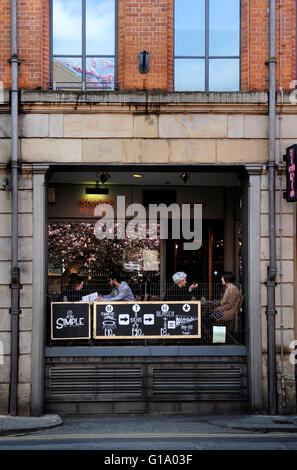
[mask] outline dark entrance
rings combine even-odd
[[[196,280],[200,283],[204,283],[219,282],[219,276],[224,270],[224,222],[219,220],[215,221],[203,220],[203,236],[202,245],[199,250],[183,250],[184,239],[176,240],[170,239],[166,241],[166,281],[171,282],[172,274],[177,271],[186,271],[190,280]]]

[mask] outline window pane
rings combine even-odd
[[[114,87],[114,72],[115,66],[114,59],[104,58],[87,58],[86,63],[86,88],[113,89]]]
[[[204,91],[205,87],[205,61],[202,59],[175,59],[175,91]]]
[[[82,63],[81,59],[75,58],[60,58],[53,57],[53,80],[56,84],[57,89],[64,89],[68,88],[73,89],[77,88],[81,89],[82,75]]]
[[[82,55],[82,4],[81,0],[53,0],[53,51],[54,55]]]
[[[209,91],[239,91],[239,59],[211,59],[209,62]]]
[[[210,56],[239,56],[239,37],[240,15],[239,7],[240,1],[238,0],[209,0],[209,52]]]
[[[86,0],[86,55],[114,55],[115,51],[115,0]]]
[[[174,28],[175,34],[174,40],[175,50],[175,55],[178,56],[205,56],[205,0],[175,0],[175,13],[174,11],[175,24]]]

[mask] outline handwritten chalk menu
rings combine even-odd
[[[201,338],[201,307],[200,302],[177,302],[126,302],[94,303],[94,338],[99,339],[107,339],[111,337],[115,339],[127,339],[160,338],[164,337],[169,338]]]
[[[91,339],[91,316],[90,314],[91,310],[90,303],[86,302],[55,302],[51,304],[51,340],[86,339]]]

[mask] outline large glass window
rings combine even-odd
[[[240,87],[240,0],[175,0],[174,27],[175,36],[174,41],[175,90],[180,91],[238,91]]]
[[[51,80],[53,89],[114,89],[116,73],[116,41],[115,34],[116,0],[52,0],[52,57]]]
[[[243,275],[245,263],[242,232],[241,188],[237,174],[204,173],[192,171],[188,182],[184,183],[179,172],[158,173],[154,171],[143,171],[139,179],[128,171],[115,171],[110,167],[107,182],[98,184],[99,175],[86,170],[81,172],[57,172],[52,175],[49,187],[47,212],[48,220],[48,255],[47,338],[49,346],[66,345],[90,345],[99,346],[180,344],[187,345],[215,344],[218,338],[213,338],[213,327],[222,327],[223,336],[220,340],[220,344],[245,344],[245,313],[240,304],[236,305],[232,321],[212,318],[213,309],[220,305],[226,288],[221,279],[224,270],[230,269],[234,270],[236,284],[243,293]],[[128,284],[136,301],[150,303],[154,317],[147,317],[148,323],[134,320],[136,311],[125,319],[132,328],[123,335],[111,330],[115,323],[109,323],[103,338],[84,329],[81,336],[77,327],[87,324],[76,319],[75,303],[81,301],[90,303],[90,326],[95,324],[93,299],[110,294],[115,286],[110,283],[111,273],[117,273],[120,281]],[[173,324],[174,311],[167,314],[167,304],[176,301],[199,301],[201,309],[201,335],[196,337],[191,326],[196,317],[184,318],[183,312]],[[187,273],[186,285],[176,286],[172,277],[175,272]],[[149,337],[147,326],[158,325],[159,319],[163,319],[153,337]],[[195,249],[188,249],[185,244],[195,240],[201,239],[201,245]],[[108,320],[124,326],[106,309],[106,319],[101,318],[101,322]],[[201,205],[201,226],[195,216],[195,204]],[[227,207],[224,202],[230,198],[234,199],[234,207]],[[157,217],[152,216],[157,205],[162,209]],[[66,303],[63,307],[67,311],[60,312],[59,302]],[[165,306],[164,317],[159,310],[164,301]],[[181,334],[177,335],[173,330],[182,326]],[[138,321],[142,323],[141,332],[136,328]],[[55,304],[58,317],[53,321]],[[169,186],[162,186],[165,176]],[[71,331],[64,329],[67,325],[71,327]]]

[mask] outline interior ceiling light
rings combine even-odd
[[[143,175],[139,173],[135,173],[134,172],[133,177],[138,178],[142,178],[143,176]]]
[[[96,176],[96,182],[95,180],[96,186],[94,187],[90,187],[86,188],[85,192],[89,195],[104,194],[108,194],[109,192],[108,188],[105,188],[99,187],[99,183],[101,183],[103,184],[107,182],[110,177],[111,176],[103,171],[102,172],[101,174],[97,173]]]
[[[180,175],[180,179],[184,182],[182,183],[186,183],[190,177],[189,173],[185,172],[184,172]]]
[[[98,185],[100,183],[104,184],[105,183],[110,179],[110,175],[108,173],[102,172],[98,178],[98,173],[96,176],[96,185]]]

